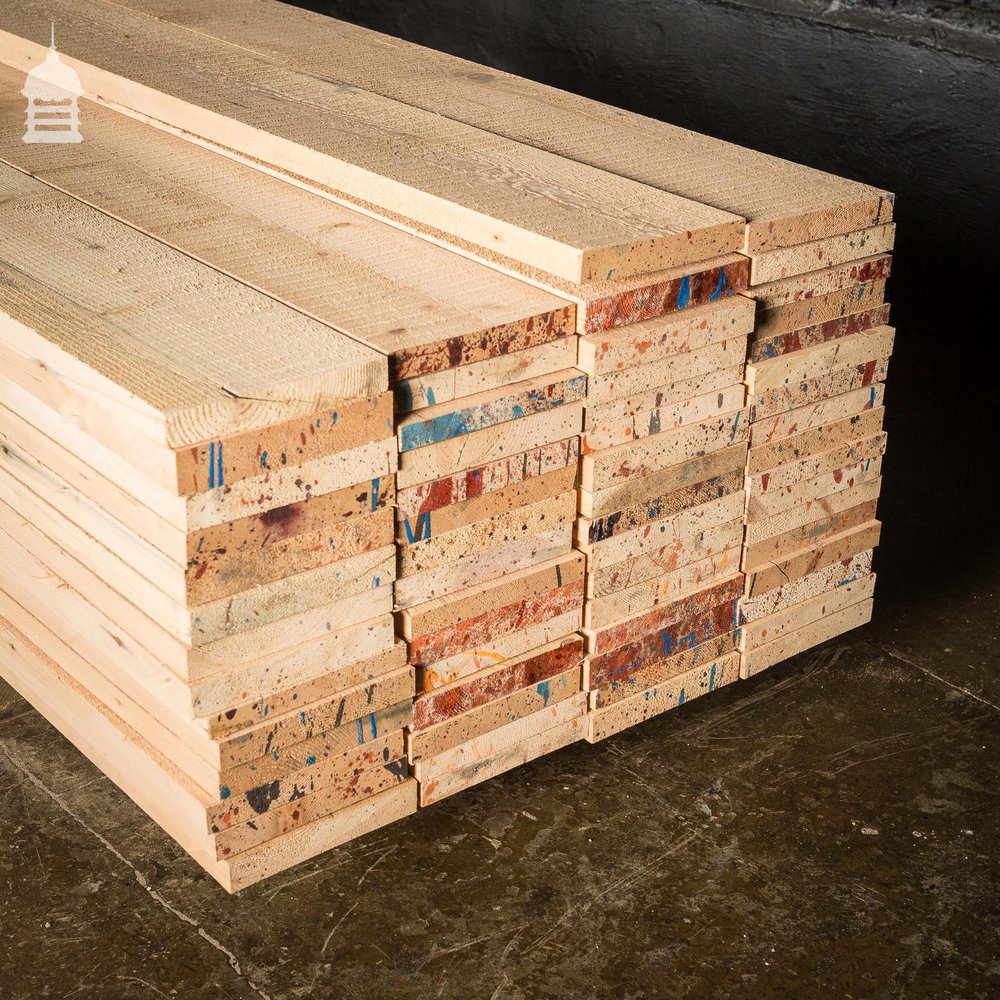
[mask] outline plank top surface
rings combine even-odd
[[[572,332],[574,306],[564,299],[264,173],[89,101],[80,102],[86,137],[82,144],[25,144],[20,140],[24,130],[23,74],[0,65],[0,159],[37,178],[391,356],[430,359],[437,348],[464,339],[478,340],[493,330],[512,330],[559,322]]]
[[[98,389],[106,399],[133,405],[163,426],[160,442],[176,448],[223,433],[319,410],[331,400],[377,395],[388,387],[387,362],[379,353],[5,165],[0,165],[0,311],[0,337],[28,356],[38,357],[37,346],[47,342],[57,350],[55,369],[78,362],[97,375]]]
[[[234,0],[205,4],[197,0],[120,0],[125,6],[227,41],[305,72],[336,79],[517,141],[746,218],[746,248],[749,253],[807,241],[892,220],[892,196],[885,191],[719,140],[341,21],[267,0],[250,5]]]
[[[11,0],[0,8],[0,59],[26,72],[45,58],[51,18],[56,22],[60,57],[78,72],[86,92],[383,206],[573,280],[617,274],[621,276],[702,260],[737,249],[742,236],[743,220],[731,214],[418,107],[352,85],[333,76],[286,69],[287,59],[260,56],[246,48],[99,0]]]

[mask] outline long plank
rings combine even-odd
[[[879,382],[884,382],[887,376],[889,358],[880,358],[850,367],[836,369],[828,374],[790,385],[768,390],[749,397],[751,423],[806,404],[810,400],[822,400]]]
[[[567,340],[575,325],[574,306],[566,300],[461,257],[372,218],[89,101],[83,102],[81,113],[87,122],[86,148],[59,144],[43,150],[20,141],[23,129],[22,73],[0,66],[0,159],[173,247],[304,312],[391,357],[394,378],[415,378],[523,347]]]
[[[641,583],[655,580],[691,564],[712,557],[721,557],[722,553],[743,542],[744,520],[742,514],[736,519],[678,540],[673,540],[660,548],[628,557],[619,562],[593,572],[588,578],[588,596],[602,597],[631,588]]]
[[[409,451],[462,436],[486,428],[557,408],[563,405],[583,400],[586,394],[587,377],[573,368],[553,374],[505,386],[498,391],[487,391],[468,397],[420,410],[401,420],[397,432],[400,451]]]
[[[656,398],[645,397],[648,408],[640,409],[630,404],[616,408],[608,417],[588,416],[586,429],[581,439],[581,449],[587,454],[670,431],[721,413],[732,412],[743,407],[745,398],[745,388],[742,382],[715,389],[711,386],[699,386],[699,394],[680,403],[652,405]],[[612,407],[601,407],[600,410],[612,410]]]
[[[871,574],[873,553],[870,549],[817,570],[752,598],[745,598],[740,607],[748,622],[758,620],[775,613],[792,607],[819,594],[850,585]]]
[[[873,359],[889,357],[892,353],[895,330],[891,327],[876,327],[867,331],[778,357],[747,365],[747,381],[750,393],[755,394],[824,376],[837,369],[864,364]]]
[[[891,219],[891,193],[762,154],[478,64],[305,11],[292,11],[271,0],[256,3],[251,12],[236,0],[203,5],[195,0],[124,0],[130,8],[145,11],[214,38],[223,39],[297,69],[385,95],[571,159],[744,216],[748,221],[745,244],[750,253],[766,247],[790,245]]]
[[[630,506],[597,519],[577,518],[577,546],[583,551],[588,551],[594,546],[616,536],[659,520],[743,490],[744,486],[744,477],[741,470],[733,471]]]
[[[488,668],[524,655],[531,651],[574,635],[582,627],[583,607],[578,604],[560,615],[530,624],[520,630],[506,633],[481,646],[477,646],[452,654],[418,670],[418,693],[427,693],[478,673]]]
[[[632,365],[649,363],[665,356],[699,349],[717,341],[748,336],[754,329],[754,307],[752,302],[740,296],[730,298],[649,320],[630,326],[582,337],[579,349],[579,367],[588,374],[602,374]]]
[[[777,281],[793,275],[807,273],[823,268],[831,268],[852,261],[883,254],[893,248],[895,233],[895,224],[888,223],[838,235],[762,252],[751,257],[750,284],[754,285]]]
[[[747,476],[754,476],[774,468],[797,463],[808,457],[822,453],[852,442],[871,437],[882,430],[884,415],[884,407],[876,407],[831,422],[782,437],[776,441],[758,445],[750,450],[747,461]]]
[[[743,570],[749,575],[776,564],[781,564],[785,559],[800,556],[803,550],[813,546],[817,547],[842,534],[867,524],[875,518],[877,498],[859,502],[844,510],[830,511],[822,509],[815,511],[815,518],[800,526],[791,528],[779,535],[745,547],[743,558]]]
[[[116,414],[122,428],[141,427],[153,447],[175,448],[316,411],[344,399],[379,395],[389,386],[386,359],[367,347],[171,249],[5,165],[0,165],[0,253],[5,279],[0,297],[0,340],[60,373],[100,406]],[[39,226],[39,215],[49,218],[49,226]]]
[[[568,553],[572,549],[573,525],[568,521],[562,526],[458,559],[451,563],[397,580],[394,586],[397,608],[405,608],[454,593],[498,578],[510,573]]]
[[[755,325],[755,335],[760,339],[818,324],[884,303],[886,283],[885,278],[849,285],[843,288],[765,309],[758,315]]]
[[[588,570],[596,572],[646,553],[661,551],[669,546],[679,550],[707,532],[740,518],[743,513],[745,502],[742,492],[732,492],[723,496],[649,522],[645,525],[609,537],[588,548]]]
[[[739,678],[739,654],[729,654],[724,657],[671,679],[648,692],[644,692],[591,713],[588,717],[588,742],[595,743],[624,730],[734,682]]]
[[[434,756],[491,731],[504,724],[534,713],[571,697],[581,691],[581,669],[577,666],[530,687],[524,688],[458,716],[417,732],[407,732],[407,745],[408,759],[414,764],[425,758]]]
[[[785,632],[773,641],[759,646],[744,654],[741,669],[741,676],[746,678],[835,637],[841,635],[870,621],[874,602],[869,599],[858,602],[796,630]]]
[[[743,219],[679,196],[660,191],[366,91],[346,87],[328,77],[296,73],[242,49],[193,35],[110,3],[88,2],[85,17],[79,16],[79,3],[53,0],[44,8],[35,0],[11,0],[0,16],[3,61],[26,72],[43,59],[47,46],[34,27],[43,13],[60,24],[60,54],[78,73],[86,93],[385,208],[578,282],[593,276],[629,275],[704,259],[738,249]]]
[[[718,554],[701,559],[654,579],[645,581],[615,593],[589,599],[585,607],[584,628],[596,629],[613,621],[649,610],[665,601],[677,599],[684,593],[709,585],[730,574],[740,561],[740,545],[734,545]]]
[[[700,455],[680,464],[649,475],[615,483],[604,490],[593,492],[586,490],[580,490],[580,511],[582,516],[588,518],[604,517],[649,499],[669,494],[689,486],[737,471],[742,472],[746,464],[747,444],[741,443]]]
[[[787,581],[794,580],[878,545],[881,531],[881,522],[872,521],[859,527],[854,527],[815,544],[803,548],[785,557],[747,574],[746,583],[746,597],[751,598],[781,586]]]
[[[418,697],[414,704],[413,729],[417,731],[462,714],[521,688],[533,685],[562,673],[583,659],[583,641],[578,637],[572,637],[532,651],[524,657],[507,661],[441,688]]]
[[[428,784],[441,776],[460,770],[479,761],[493,757],[547,731],[575,719],[581,719],[587,713],[587,695],[582,691],[558,702],[505,724],[431,757],[424,757],[413,766],[414,777],[423,784]]]
[[[704,641],[692,648],[675,653],[661,660],[636,669],[621,679],[612,678],[611,682],[590,693],[591,709],[596,711],[621,701],[628,699],[641,692],[654,690],[660,685],[705,663],[738,651],[742,635],[742,629]]]
[[[807,300],[812,297],[825,295],[858,283],[883,281],[890,276],[893,256],[887,254],[857,261],[853,261],[831,268],[824,268],[772,282],[753,286],[741,293],[756,300],[762,309],[769,309]]]
[[[400,454],[397,484],[400,490],[504,459],[557,442],[578,434],[582,426],[583,404],[578,402],[564,405],[550,411],[531,414],[507,423],[470,432],[462,436]]]
[[[697,422],[666,432],[584,456],[581,462],[581,486],[591,492],[604,490],[627,478],[642,477],[685,462],[700,455],[746,441],[751,433],[745,409],[736,409],[720,416],[715,415]]]
[[[156,751],[137,731],[111,719],[81,686],[77,685],[50,659],[6,622],[0,622],[0,674],[182,847],[206,871],[231,893],[416,811],[416,781],[410,781],[397,788],[240,855],[229,862],[219,861],[203,826],[198,826],[197,815],[208,801],[168,759]]]
[[[777,610],[766,616],[747,622],[743,629],[744,641],[744,650],[748,652],[770,642],[775,642],[796,631],[803,629],[825,617],[835,614],[850,606],[872,598],[876,579],[874,573],[865,576],[811,596],[796,604]]]
[[[580,715],[568,721],[528,738],[494,754],[450,771],[439,774],[426,783],[420,785],[420,806],[427,806],[456,793],[465,790],[584,738],[586,730],[586,715]]]

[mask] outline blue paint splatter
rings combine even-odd
[[[687,307],[690,303],[690,276],[686,275],[682,278],[677,300],[677,308],[681,310]]]
[[[417,517],[415,530],[412,529],[408,518],[404,518],[404,529],[409,543],[412,544],[418,541],[431,539],[431,523],[430,512],[427,511]]]
[[[357,740],[358,744],[362,744],[365,742],[363,724],[362,726],[362,721],[359,717],[356,721],[357,735]]]
[[[268,459],[268,454],[269,454],[267,450],[263,450],[260,457],[260,467],[265,469],[269,466],[267,465]]]
[[[227,786],[220,786],[220,799],[224,801],[229,798],[231,794],[231,789]]]
[[[377,509],[380,492],[380,478],[376,478],[372,480],[371,503],[371,510],[374,511]]]
[[[723,295],[731,295],[732,291],[728,284],[725,269],[720,269],[719,276],[719,280],[716,288],[710,297],[708,301],[715,301]]]
[[[436,405],[436,399],[435,394],[432,387],[428,387],[427,392],[427,399],[429,405]]]
[[[546,680],[538,684],[536,688],[537,692],[543,697],[543,707],[547,705],[550,695],[550,682]]]

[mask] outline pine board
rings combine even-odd
[[[720,606],[728,608],[729,622],[734,627],[739,624],[737,620],[736,603],[743,592],[743,576],[739,572],[729,578],[704,589],[634,616],[613,622],[596,630],[586,630],[587,648],[589,654],[603,654],[621,647],[637,638],[657,633],[680,622],[708,613]]]
[[[581,669],[577,666],[531,687],[524,688],[454,718],[420,731],[407,733],[408,759],[414,764],[426,758],[430,758],[492,731],[506,723],[525,717],[570,698],[581,690]]]
[[[834,563],[752,598],[744,598],[740,608],[749,623],[794,606],[819,594],[843,587],[871,574],[873,553],[870,549]]]
[[[800,629],[787,632],[773,641],[757,647],[744,655],[741,667],[741,677],[747,678],[837,636],[841,635],[870,621],[874,604],[870,599],[859,602],[816,621]]]
[[[0,671],[3,677],[162,828],[207,872],[229,892],[235,892],[334,847],[416,812],[416,781],[407,781],[403,785],[224,862],[217,860],[212,843],[197,818],[208,801],[172,763],[131,728],[114,719],[50,659],[4,621],[0,646]]]
[[[587,694],[581,692],[513,721],[431,757],[424,757],[413,766],[414,778],[429,788],[443,776],[457,772],[480,761],[492,758],[550,730],[575,720],[582,720],[587,711]]]
[[[853,605],[871,599],[874,593],[876,579],[874,574],[868,574],[806,598],[802,601],[746,623],[743,629],[744,639],[744,651],[749,654],[752,650],[803,629],[824,618],[836,614]]]
[[[564,640],[578,631],[582,625],[582,604],[576,604],[571,610],[557,616],[496,637],[488,643],[443,658],[426,667],[418,669],[418,692],[427,693],[479,673],[488,668],[524,655],[548,644]]]
[[[642,692],[649,692],[681,674],[687,673],[699,666],[736,652],[738,661],[738,648],[742,632],[738,629],[698,643],[691,648],[672,653],[658,660],[642,661],[624,668],[621,672],[604,677],[600,686],[590,693],[592,711],[597,711],[629,699]]]
[[[589,714],[587,740],[592,743],[599,741],[736,681],[739,677],[739,654],[732,653],[710,663],[693,669],[641,693]]]
[[[461,528],[488,521],[502,515],[531,505],[545,498],[553,498],[575,490],[577,482],[577,471],[575,461],[573,465],[515,482],[501,489],[491,490],[458,503],[426,510],[413,520],[402,518],[396,522],[396,542],[403,547],[428,541]],[[471,476],[467,473],[463,478],[468,481]]]
[[[664,518],[742,491],[744,487],[744,477],[739,469],[729,473],[685,487],[668,494],[650,499],[597,519],[578,518],[576,544],[579,549],[586,552],[610,539]]]
[[[761,339],[819,324],[865,309],[884,304],[886,280],[882,279],[849,285],[843,288],[765,309],[757,317],[754,329],[756,339]]]
[[[554,374],[504,386],[498,391],[487,391],[468,397],[420,410],[399,421],[397,433],[400,451],[405,452],[453,439],[482,429],[516,420],[535,413],[542,413],[585,398],[587,377],[572,368]]]
[[[752,395],[825,376],[836,370],[865,364],[873,359],[888,358],[892,353],[895,331],[892,327],[876,327],[871,330],[775,358],[747,365],[747,384]]]
[[[739,567],[741,541],[718,554],[688,564],[674,571],[611,594],[589,599],[585,606],[584,628],[595,630],[614,621],[650,610],[667,601],[676,600],[686,593],[707,587],[727,576]]]
[[[659,360],[590,377],[588,385],[588,405],[650,392],[669,384],[697,378],[712,372],[737,368],[743,370],[746,360],[746,338],[730,338],[697,350],[668,356]]]
[[[822,400],[886,380],[889,362],[887,357],[851,367],[836,369],[827,375],[761,393],[750,397],[749,401],[751,422],[753,423],[806,404],[810,399]]]
[[[583,659],[583,642],[577,636],[530,651],[523,657],[504,662],[429,693],[421,694],[414,703],[413,731],[417,731],[462,714],[521,688],[533,685],[562,673]]]
[[[754,545],[746,545],[743,554],[743,572],[752,574],[763,568],[801,554],[801,550],[814,546],[818,547],[836,536],[864,525],[875,518],[875,509],[878,504],[877,499],[859,501],[844,510],[827,511],[822,506],[812,514],[817,515],[814,519]]]
[[[801,274],[748,288],[741,293],[756,300],[762,309],[768,309],[809,299],[814,296],[821,296],[861,282],[873,282],[887,279],[891,273],[892,256],[887,254]]]
[[[740,295],[723,300],[673,313],[632,325],[581,337],[579,345],[579,367],[589,375],[599,375],[661,359],[665,356],[693,351],[727,339],[748,337],[754,329],[754,304]]]
[[[863,480],[813,500],[807,500],[786,511],[748,524],[745,535],[745,544],[750,548],[761,542],[777,537],[788,531],[802,527],[814,521],[819,513],[830,515],[842,512],[855,506],[878,498],[881,488],[880,466],[872,478],[858,477]]]
[[[546,497],[539,501],[506,511],[486,521],[470,524],[400,549],[398,553],[398,572],[401,579],[444,567],[458,560],[500,548],[518,540],[537,535],[573,522],[576,511],[576,493],[571,490],[558,496]]]
[[[535,413],[504,424],[471,432],[458,438],[403,453],[399,457],[397,486],[401,490],[449,475],[500,461],[577,435],[581,431],[583,407],[581,403],[571,403],[547,412]]]
[[[893,249],[895,234],[895,224],[888,223],[801,243],[762,252],[751,256],[750,281],[751,286],[780,280],[795,275],[833,267],[864,258],[883,254]]]
[[[392,358],[393,378],[410,378],[559,337],[565,344],[575,325],[574,306],[565,299],[461,257],[359,212],[86,100],[80,108],[86,123],[86,146],[51,145],[44,149],[19,142],[23,129],[22,73],[0,66],[0,158],[11,165],[260,291],[264,292]]]
[[[582,436],[581,449],[585,455],[659,434],[677,430],[683,425],[689,425],[721,413],[729,413],[742,408],[745,400],[745,386],[741,383],[728,385],[718,390],[703,392],[680,403],[665,404],[644,410],[629,405],[616,407],[617,412],[602,420],[599,416],[589,416],[585,422],[589,425]],[[646,396],[646,400],[653,402],[655,398]],[[711,386],[698,386],[703,389]]]
[[[573,526],[571,522],[560,527],[501,546],[458,559],[447,565],[419,573],[396,581],[394,589],[397,608],[404,608],[449,595],[472,586],[483,584],[513,572],[568,553],[572,549]]]
[[[607,489],[624,479],[647,476],[670,466],[678,465],[707,452],[716,451],[747,440],[750,432],[746,409],[738,409],[720,416],[715,416],[663,433],[581,457],[581,487],[593,493]]]
[[[679,551],[712,530],[742,517],[745,503],[742,491],[729,494],[652,521],[645,525],[606,538],[588,548],[588,570],[595,574],[620,563],[651,552],[659,552],[669,547]]]
[[[339,400],[375,396],[388,389],[386,360],[367,347],[171,249],[5,165],[0,165],[0,254],[4,277],[0,339],[60,374],[99,407],[115,415],[120,428],[140,427],[155,447],[177,448],[335,406]]]
[[[646,476],[614,484],[606,489],[596,492],[580,490],[580,513],[587,518],[605,517],[631,506],[737,470],[742,471],[746,464],[747,444],[741,443],[695,457],[677,465]]]
[[[573,367],[577,361],[576,337],[565,336],[538,346],[527,347],[481,361],[468,363],[457,367],[410,377],[397,382],[394,388],[396,412],[402,414],[408,414],[423,408],[471,396],[480,392]]]
[[[632,588],[643,582],[651,581],[707,558],[718,557],[724,552],[743,542],[744,523],[742,512],[739,518],[692,535],[680,541],[674,541],[662,547],[630,557],[592,573],[588,579],[588,596],[598,598]]]
[[[327,75],[301,74],[261,58],[240,47],[222,44],[125,11],[120,5],[88,2],[84,18],[69,0],[49,0],[45,9],[35,0],[12,0],[0,15],[4,61],[26,72],[43,59],[47,47],[33,27],[43,15],[60,22],[60,56],[79,73],[86,95],[115,104],[378,205],[577,282],[595,276],[630,275],[705,259],[738,249],[743,221],[734,215],[566,159],[363,90],[345,87]]]
[[[203,34],[233,42],[284,64],[382,94],[571,159],[744,216],[748,221],[744,245],[750,253],[765,247],[789,245],[891,219],[893,197],[888,192],[743,148],[385,35],[303,11],[290,11],[275,2],[256,3],[252,15],[236,0],[205,6],[193,0],[127,0],[128,6],[185,25]]]
[[[880,538],[881,522],[872,521],[859,527],[854,527],[815,544],[803,548],[773,563],[767,564],[746,576],[746,597],[751,598],[781,586],[789,580],[796,580],[831,564],[850,557],[878,545]]]
[[[586,715],[581,715],[522,741],[495,754],[451,771],[440,774],[425,784],[420,784],[420,806],[428,806],[460,791],[464,791],[488,779],[496,777],[516,767],[530,762],[584,738],[586,730]]]
[[[758,445],[750,450],[747,461],[747,476],[755,476],[767,470],[799,462],[807,457],[828,451],[842,445],[869,437],[881,432],[884,418],[884,407],[875,407],[829,423],[785,436],[774,442]]]

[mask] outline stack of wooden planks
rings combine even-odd
[[[379,354],[5,165],[0,170],[0,264],[3,282],[0,539],[7,568],[0,607],[12,640],[6,675],[224,884],[233,889],[416,809],[416,783],[407,776],[402,730],[412,717],[413,675],[392,625],[392,502],[396,462],[386,362]]]
[[[743,536],[744,482],[748,429],[743,378],[747,338],[753,326],[754,306],[741,296],[729,297],[724,271],[715,268],[694,280],[695,306],[685,291],[672,313],[587,336],[581,339],[580,365],[590,376],[584,434],[577,544],[587,555],[587,684],[591,699],[588,739],[596,741],[739,677],[738,601],[743,589],[738,559]]]
[[[872,571],[872,550],[879,540],[880,525],[875,516],[886,437],[883,428],[884,381],[894,338],[884,297],[895,226],[884,224],[855,232],[761,252],[751,257],[751,288],[745,293],[757,302],[758,312],[747,369],[752,427],[747,469],[748,510],[743,564],[747,581],[743,676],[748,676],[870,620],[875,577]]]
[[[87,0],[11,0],[0,12],[0,482],[0,539],[8,556],[0,590],[0,671],[230,891],[579,739],[599,740],[862,623],[870,616],[880,463],[882,383],[893,338],[883,297],[892,240],[891,195],[265,0],[250,7],[233,0]],[[24,144],[23,73],[44,59],[54,16],[63,60],[81,76],[81,145]]]

